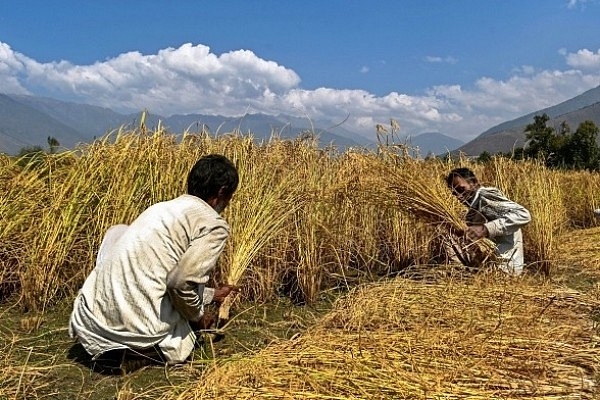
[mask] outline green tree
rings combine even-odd
[[[534,122],[526,126],[525,131],[528,142],[525,152],[526,155],[531,158],[548,160],[555,150],[555,141],[554,128],[547,126],[547,122],[551,119],[545,112],[543,115],[534,116]]]
[[[563,121],[559,126],[558,130],[553,139],[553,151],[554,153],[549,161],[549,166],[558,168],[559,167],[563,167],[570,168],[570,164],[569,157],[566,150],[571,139],[571,129],[567,122]]]
[[[477,161],[478,163],[482,163],[483,164],[490,162],[492,160],[492,156],[488,151],[484,151],[478,156]]]
[[[49,147],[49,153],[51,154],[55,154],[57,149],[60,145],[59,141],[55,138],[51,136],[48,136],[47,140]]]
[[[600,130],[592,121],[588,120],[581,123],[575,132],[571,135],[569,139],[565,144],[563,151],[565,162],[568,167],[576,169],[584,169],[597,170],[600,165],[600,149],[597,143],[597,137]]]

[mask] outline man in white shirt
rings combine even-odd
[[[469,168],[456,168],[449,173],[446,179],[447,186],[451,189],[453,194],[465,205],[469,208],[465,218],[468,226],[466,233],[470,239],[475,240],[487,237],[496,244],[498,254],[502,262],[500,268],[509,274],[518,275],[522,273],[524,266],[523,238],[521,228],[531,221],[530,213],[525,207],[510,200],[498,189],[494,187],[482,187],[474,173]]]
[[[196,337],[190,323],[200,328],[209,328],[214,316],[204,309],[209,303],[221,303],[234,288],[225,284],[214,289],[206,286],[230,233],[229,224],[219,215],[227,206],[237,188],[239,179],[236,167],[224,156],[213,154],[200,158],[187,175],[187,193],[171,200],[154,204],[141,213],[130,225],[117,225],[110,228],[104,237],[98,253],[95,267],[87,278],[74,302],[74,306],[69,323],[69,334],[79,342],[94,360],[108,352],[122,350],[135,354],[148,355],[156,361],[171,364],[184,362],[193,351]]]

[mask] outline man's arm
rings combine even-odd
[[[204,312],[204,305],[212,302],[215,290],[204,286],[209,281],[209,274],[215,267],[229,234],[228,229],[224,226],[216,226],[204,235],[193,240],[179,262],[167,276],[167,290],[174,307],[189,321],[199,321]]]
[[[488,193],[482,193],[483,199],[485,203],[482,210],[486,216],[491,216],[490,220],[483,225],[487,231],[487,236],[491,238],[508,235],[513,233],[531,221],[531,217],[529,211],[523,206],[507,198],[500,191],[496,190]]]

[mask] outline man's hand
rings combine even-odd
[[[211,326],[215,324],[217,320],[217,316],[216,313],[206,309],[200,320],[196,321],[189,321],[190,327],[195,331],[207,330],[211,328]]]
[[[466,234],[468,238],[474,241],[484,238],[488,236],[488,232],[487,228],[483,225],[472,225],[467,228]]]
[[[239,291],[238,290],[238,288],[232,285],[228,285],[226,284],[215,288],[213,299],[213,302],[220,304],[221,304],[230,293]]]

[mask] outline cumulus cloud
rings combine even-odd
[[[26,79],[26,69],[25,65],[29,60],[28,58],[17,52],[13,52],[7,44],[0,42],[0,93],[29,94],[28,90],[21,84],[22,80]]]
[[[532,66],[518,67],[505,81],[482,76],[468,88],[450,83],[429,88],[421,96],[394,92],[379,97],[364,90],[343,90],[324,87],[308,90],[302,89],[300,77],[292,70],[271,61],[262,59],[249,50],[238,50],[216,55],[205,45],[185,44],[177,48],[166,48],[152,55],[130,52],[90,65],[74,65],[66,61],[41,63],[12,50],[7,44],[0,42],[0,93],[43,94],[60,99],[75,101],[107,107],[119,112],[137,112],[143,109],[162,115],[194,113],[240,116],[248,112],[260,112],[274,115],[284,113],[319,120],[345,121],[344,127],[365,135],[374,135],[376,123],[385,123],[392,118],[400,122],[403,133],[414,135],[424,132],[438,131],[467,141],[494,125],[564,101],[596,86],[600,81],[599,54],[585,49],[572,53],[562,51],[568,70],[537,70]]]
[[[80,66],[64,61],[41,64],[12,50],[3,42],[0,52],[0,76],[12,78],[14,83],[9,86],[3,82],[0,91],[10,93],[35,92],[37,88],[56,95],[128,112],[148,108],[160,113],[191,113],[196,112],[217,113],[226,108],[229,113],[243,113],[249,103],[260,102],[262,96],[274,93],[280,95],[300,84],[300,77],[293,71],[274,62],[261,59],[250,50],[239,50],[217,55],[213,54],[207,46],[186,44],[176,48],[163,49],[154,55],[143,55],[138,52],[129,52],[108,60],[90,65]]]
[[[594,52],[587,49],[581,49],[575,53],[566,55],[566,61],[568,65],[572,67],[577,68],[592,70],[600,70],[600,49],[594,53]]]

